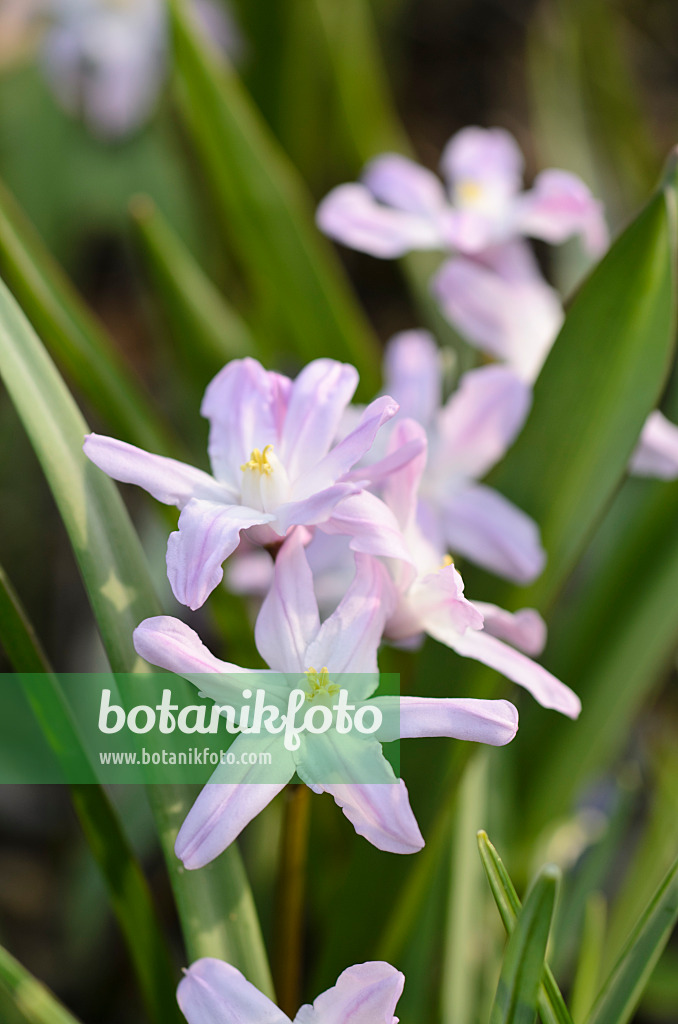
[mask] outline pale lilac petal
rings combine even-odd
[[[388,153],[373,159],[366,167],[362,176],[362,181],[376,199],[390,207],[410,213],[436,217],[446,206],[448,201],[440,179],[432,172],[408,158],[398,154]]]
[[[244,506],[219,504],[214,502],[192,499],[184,508],[179,519],[179,530],[171,534],[168,540],[167,555],[168,577],[176,599],[194,610],[200,607],[223,578],[222,564],[238,545],[241,531],[255,525],[271,522],[275,516]]]
[[[557,244],[575,235],[581,235],[592,255],[600,255],[608,246],[608,233],[604,217],[602,203],[594,198],[589,189],[579,177],[565,170],[550,169],[542,172],[536,178],[532,189],[519,198],[516,213],[516,227],[522,233]]]
[[[335,985],[317,997],[312,1005],[306,1004],[301,1007],[293,1024],[398,1024],[394,1014],[397,1003],[402,993],[405,979],[403,974],[385,962],[375,961],[349,967],[339,977]],[[267,1020],[261,1024],[270,1024]]]
[[[445,628],[452,628],[463,633],[467,628],[480,629],[483,624],[482,615],[474,603],[465,598],[463,579],[454,566],[450,564],[417,580],[406,596],[409,604],[419,622],[419,627],[428,630],[437,622],[444,624]]]
[[[458,131],[448,142],[441,157],[441,167],[453,193],[463,182],[472,182],[487,186],[509,197],[521,189],[524,164],[523,156],[514,137],[506,130],[499,128],[484,129],[479,127],[470,126]]]
[[[446,498],[444,510],[444,527],[449,548],[484,568],[501,576],[519,583],[529,583],[543,571],[546,555],[541,545],[539,529],[531,518],[496,491],[483,485],[474,485]]]
[[[656,409],[648,417],[644,425],[640,439],[629,463],[629,471],[634,475],[669,480],[678,478],[678,427]]]
[[[362,491],[345,499],[336,506],[329,519],[319,525],[319,529],[330,535],[344,535],[350,537],[350,550],[380,557],[393,558],[409,561],[409,553],[396,517],[386,504],[368,491]]]
[[[289,1024],[289,1018],[234,967],[220,960],[212,958],[201,958],[193,963],[186,972],[177,989],[177,998],[179,1006],[189,1024]]]
[[[546,643],[547,635],[546,625],[542,617],[535,609],[525,608],[512,613],[495,605],[474,600],[473,603],[483,616],[483,627],[484,631],[511,644],[532,657],[540,656]]]
[[[520,376],[531,382],[536,378],[564,320],[562,305],[557,293],[542,279],[510,281],[477,262],[458,256],[446,262],[433,280],[433,290],[444,314],[469,343],[511,365]]]
[[[441,403],[442,395],[442,355],[431,334],[423,330],[412,330],[395,334],[387,344],[384,357],[384,388],[399,404],[401,417],[409,417],[427,427]]]
[[[333,189],[319,205],[316,216],[317,225],[325,234],[349,247],[382,258],[397,258],[412,250],[442,249],[443,243],[438,225],[429,217],[401,211],[379,204],[363,184],[346,184]]]
[[[316,359],[307,365],[299,374],[292,384],[280,445],[280,454],[291,480],[297,479],[303,471],[313,466],[326,455],[337,434],[342,416],[354,393],[359,379],[357,371],[353,366],[328,359]]]
[[[498,746],[508,744],[514,737],[518,728],[518,712],[512,704],[505,700],[488,700],[468,698],[432,698],[386,696],[374,698],[370,701],[382,711],[383,719],[381,727],[375,735],[381,743],[399,739],[426,737],[446,737]]]
[[[356,573],[351,585],[337,608],[322,625],[316,637],[307,650],[307,666],[321,667],[326,666],[334,673],[377,673],[377,650],[382,636],[385,620],[391,610],[393,599],[391,586],[387,571],[381,563],[367,555],[355,554]]]
[[[255,624],[255,641],[259,653],[271,668],[283,672],[303,672],[310,666],[306,661],[306,650],[317,634],[320,626],[318,607],[313,588],[313,578],[304,549],[304,536],[302,531],[293,530],[281,547],[276,557],[273,583],[263,603]]]
[[[482,630],[477,631],[469,630],[464,635],[451,638],[449,645],[460,655],[481,661],[529,691],[542,706],[556,710],[572,718],[577,718],[581,710],[581,702],[573,691],[544,668],[521,653]],[[437,636],[444,643],[448,642],[441,636]]]
[[[418,436],[407,442],[377,461],[366,466],[361,466],[344,475],[343,480],[360,482],[363,486],[382,485],[393,474],[397,473],[420,455],[426,452],[427,442],[426,433],[422,430]]]
[[[242,540],[239,548],[227,562],[224,568],[224,581],[229,591],[237,595],[258,597],[263,599],[272,583],[274,571],[274,565],[271,555],[267,550],[251,545],[243,546]]]
[[[140,486],[161,502],[182,508],[193,497],[225,502],[233,501],[234,493],[207,473],[173,459],[149,453],[130,444],[108,437],[92,433],[85,437],[83,449],[87,457],[104,472],[115,480]]]
[[[359,491],[359,484],[347,483],[336,484],[297,500],[285,503],[276,509],[274,528],[280,536],[284,536],[289,528],[296,525],[311,526],[324,523],[332,514],[337,505]]]
[[[505,453],[521,429],[531,406],[532,394],[530,386],[507,367],[487,366],[468,372],[461,377],[458,387],[439,415],[440,446],[436,453],[447,471],[480,479]]]
[[[202,674],[246,673],[250,671],[217,658],[211,653],[194,630],[177,618],[170,616],[155,616],[144,620],[133,632],[133,641],[136,652],[151,664],[192,680],[194,676]]]
[[[275,447],[279,442],[288,402],[291,382],[288,378],[274,372],[265,370],[258,361],[248,357],[228,363],[207,386],[200,413],[210,421],[209,454],[215,477],[227,483],[239,494],[242,478],[241,465],[246,462],[255,448],[262,450],[269,444]]]
[[[406,463],[394,469],[383,482],[383,491],[385,500],[394,513],[402,530],[413,526],[417,513],[419,489],[428,458],[427,437],[424,427],[412,419],[406,419],[396,423],[391,435],[388,458],[411,445],[419,445],[418,454]]]
[[[229,749],[236,757],[236,764],[220,764],[200,793],[180,829],[175,846],[176,854],[187,869],[200,868],[211,862],[231,844],[245,827],[284,787],[294,774],[295,766],[291,753],[285,748],[280,735],[246,733],[238,736]],[[269,754],[273,757],[270,764],[238,764],[242,755]],[[273,777],[279,781],[270,782]]]
[[[294,499],[301,500],[330,486],[345,475],[370,449],[381,426],[392,418],[398,411],[398,404],[389,396],[381,396],[368,405],[360,418],[358,425],[348,434],[317,464],[295,482],[293,490]]]

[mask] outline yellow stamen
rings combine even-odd
[[[330,683],[328,668],[324,667],[318,672],[315,668],[311,667],[305,672],[309,684],[309,688],[306,692],[306,701],[312,701],[317,697],[323,695],[334,696],[340,692],[341,688],[338,684]]]
[[[465,179],[457,184],[455,190],[458,201],[463,205],[473,205],[478,203],[483,197],[484,193],[484,189],[482,185],[472,179]]]
[[[446,554],[443,558],[440,568],[445,568],[455,564],[452,557],[450,554]]]
[[[273,467],[268,459],[268,453],[273,450],[273,445],[269,444],[264,447],[263,452],[257,448],[253,449],[249,460],[241,465],[241,471],[251,470],[259,472],[260,474],[271,475],[273,472]]]

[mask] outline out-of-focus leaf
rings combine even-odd
[[[40,982],[4,949],[0,945],[0,1009],[2,1013],[2,1019],[10,1024],[79,1024],[78,1020],[60,1003],[47,987]]]
[[[180,105],[215,198],[230,244],[242,266],[257,304],[257,313],[270,330],[279,352],[291,349],[306,359],[325,354],[352,360],[360,372],[364,392],[371,395],[378,387],[378,351],[376,342],[343,277],[338,261],[314,225],[312,205],[296,172],[274,140],[225,58],[221,60],[194,23],[185,0],[170,0]]]
[[[538,875],[517,918],[506,948],[503,965],[490,1018],[490,1024],[533,1024],[536,1013],[542,975],[544,970],[546,950],[560,872],[553,866],[546,866]]]
[[[255,354],[255,341],[246,323],[216,288],[149,197],[139,196],[133,200],[130,210],[145,263],[184,369],[199,377],[202,388],[222,366],[232,358]]]
[[[482,862],[498,909],[508,935],[512,934],[521,910],[521,904],[509,875],[500,857],[484,831],[478,832],[478,845]],[[572,1019],[548,964],[544,964],[543,975],[538,997],[538,1009],[544,1024],[572,1024]]]
[[[60,685],[19,600],[4,572],[0,566],[0,643],[17,673],[41,673],[45,684],[38,699],[32,687],[26,687],[26,695],[45,738],[63,766],[65,773],[76,772],[82,783],[70,787],[73,803],[90,848],[105,879],[112,907],[124,936],[150,1017],[157,1024],[180,1020],[174,995],[175,977],[169,951],[157,920],[151,895],[142,870],[126,838],[118,817],[104,789],[96,783],[96,776]]]
[[[131,442],[154,451],[167,451],[167,431],[159,423],[142,387],[110,339],[79,297],[5,187],[0,182],[0,265],[5,279],[52,354],[82,394],[96,409],[112,430]]]
[[[601,892],[592,892],[587,903],[577,967],[572,987],[571,1003],[574,1022],[583,1022],[587,1017],[599,988],[602,957],[605,941],[607,903]]]
[[[124,673],[144,668],[132,645],[132,632],[142,619],[161,611],[146,568],[144,555],[115,484],[85,458],[81,445],[88,428],[52,361],[7,289],[0,282],[0,373],[40,461],[66,527],[113,670]],[[221,957],[241,967],[246,975],[262,989],[271,992],[270,974],[248,883],[235,844],[216,863],[201,871],[186,872],[174,855],[175,836],[195,797],[189,786],[150,786],[149,793],[174,892],[190,960],[206,955]],[[181,699],[190,704],[191,689],[175,679]]]
[[[627,946],[600,993],[591,1013],[586,1024],[626,1024],[631,1018],[649,978],[678,920],[678,860],[673,866],[629,939]]]

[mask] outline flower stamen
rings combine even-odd
[[[270,476],[273,472],[273,465],[269,462],[268,455],[273,449],[273,444],[267,444],[262,451],[257,448],[253,449],[249,460],[241,465],[241,470],[244,471],[250,470],[255,471],[262,475]]]
[[[306,690],[306,700],[311,701],[320,696],[335,696],[341,691],[341,687],[337,684],[332,683],[329,677],[328,667],[324,667],[318,672],[315,668],[311,667],[304,672],[308,679],[309,689]]]

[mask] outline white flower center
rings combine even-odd
[[[289,499],[289,479],[284,466],[274,453],[272,444],[268,444],[261,450],[255,447],[251,452],[249,460],[240,465],[243,475],[241,490],[242,503],[250,507],[270,513]]]

